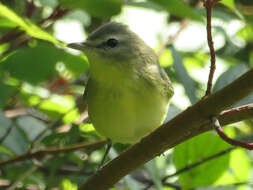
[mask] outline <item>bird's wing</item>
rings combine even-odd
[[[86,83],[83,95],[83,100],[87,101],[87,96],[88,90],[89,78],[87,82],[88,83]]]
[[[161,77],[165,84],[165,92],[169,99],[173,96],[174,92],[172,84],[167,74],[164,69],[160,67],[160,66],[158,61],[159,72]]]

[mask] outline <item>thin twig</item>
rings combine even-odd
[[[14,125],[11,124],[4,134],[0,139],[0,143],[1,145],[6,138],[7,138],[11,131]]]
[[[162,184],[166,183],[167,179],[181,174],[188,171],[201,165],[211,160],[215,159],[228,153],[234,149],[235,149],[235,147],[231,147],[231,148],[226,149],[210,156],[202,159],[203,160],[200,160],[192,164],[186,166],[178,170],[174,173],[166,176],[162,179]],[[155,184],[151,181],[150,180],[150,184],[144,189],[147,190]]]
[[[54,147],[44,148],[40,150],[32,152],[28,152],[24,154],[15,156],[11,158],[4,160],[0,160],[0,165],[1,167],[5,165],[19,161],[30,159],[38,157],[42,155],[51,154],[56,154],[64,152],[64,153],[81,149],[95,149],[99,148],[105,144],[106,142],[106,140],[99,140],[94,142],[88,143],[82,143],[71,145],[64,147]]]
[[[32,150],[34,146],[41,137],[49,130],[56,127],[65,115],[69,113],[69,112],[73,110],[71,109],[69,110],[64,114],[60,115],[55,121],[50,124],[35,137],[31,143],[30,147],[29,152],[32,152]]]
[[[249,150],[253,150],[253,143],[248,142],[244,142],[237,140],[231,138],[226,135],[222,129],[218,119],[216,118],[218,117],[212,117],[212,121],[215,129],[218,134],[223,140],[232,145],[237,146],[248,149]]]
[[[29,176],[39,168],[39,166],[37,165],[32,165],[32,166],[19,176],[17,180],[10,185],[6,190],[12,190],[16,189],[16,188],[19,184],[21,182],[26,178]],[[44,163],[50,159],[52,157],[46,156],[42,159],[42,161],[40,162]]]
[[[206,14],[207,24],[206,28],[207,32],[207,37],[208,45],[210,50],[211,62],[209,75],[208,80],[207,87],[205,95],[205,97],[210,95],[211,94],[212,86],[213,79],[215,70],[216,68],[216,57],[214,48],[213,44],[212,33],[211,29],[212,29],[211,21],[212,17],[212,7],[220,0],[203,0],[205,8],[206,8]]]

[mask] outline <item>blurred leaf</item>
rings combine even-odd
[[[19,16],[13,11],[1,3],[0,4],[0,16],[4,17],[2,18],[6,18],[10,21],[17,25],[28,34],[33,37],[44,40],[49,41],[55,44],[60,44],[58,45],[62,44],[52,36],[52,35],[41,29],[30,21],[30,20],[23,18]]]
[[[80,132],[77,126],[73,126],[70,131],[66,132],[58,133],[54,133],[50,134],[47,136],[43,138],[41,142],[45,144],[47,146],[57,146],[69,145],[77,142],[77,141],[80,137]]]
[[[0,146],[0,155],[3,154],[5,154],[9,156],[14,156],[14,153],[6,147],[5,147],[1,145]]]
[[[194,20],[200,21],[204,21],[203,20],[202,16],[198,14],[189,6],[182,1],[180,0],[149,0],[159,5],[170,13],[170,14],[178,16],[182,18],[190,18]]]
[[[241,37],[246,40],[249,41],[253,42],[253,29],[252,25],[248,24],[246,25],[241,29],[237,32],[237,34],[240,38]]]
[[[95,131],[95,129],[93,125],[93,124],[88,123],[84,123],[79,126],[80,131],[85,132],[91,132]]]
[[[161,178],[159,170],[156,165],[155,159],[150,160],[152,161],[147,162],[144,166],[147,170],[147,173],[148,171],[150,177],[155,185],[157,189],[158,190],[162,190],[163,188],[162,181],[161,183]]]
[[[172,48],[173,66],[175,70],[175,72],[183,86],[184,86],[185,91],[190,100],[192,104],[196,102],[197,102],[198,98],[197,100],[195,89],[196,91],[196,82],[190,77],[185,68],[185,67],[182,62],[182,58],[180,54],[173,48]]]
[[[215,84],[213,90],[216,91],[222,88],[230,83],[244,73],[249,69],[245,64],[238,64],[235,66],[230,68],[222,74],[220,75]]]
[[[12,121],[4,116],[3,112],[0,111],[0,135],[5,134],[6,132],[9,128],[10,127],[12,128],[10,132],[3,142],[3,145],[10,149],[10,151],[15,152],[13,153],[20,154],[26,152],[28,149],[28,144],[23,134],[17,128],[12,122]],[[1,138],[3,136],[0,136],[0,137]]]
[[[223,0],[219,2],[225,5],[233,10],[235,9],[235,5],[234,0]]]
[[[75,105],[75,101],[71,95],[54,95],[47,99],[45,100],[40,103],[39,108],[41,110],[46,113],[52,117],[56,117],[60,115],[61,114],[68,113]]]
[[[8,85],[4,84],[0,82],[0,93],[1,91],[0,96],[0,108],[1,108],[5,105],[6,101],[7,100],[9,100],[7,99],[11,97],[10,96],[15,89],[15,87]]]
[[[235,66],[230,68],[219,77],[216,82],[213,89],[216,91],[224,87],[240,76],[244,73],[248,71],[250,69],[244,64],[238,64]],[[246,104],[251,103],[253,102],[253,94],[251,94],[239,102],[234,105],[234,106],[238,106]],[[240,90],[239,88],[238,90]]]
[[[170,104],[169,107],[166,117],[164,121],[164,123],[168,121],[173,118],[182,111],[183,110],[181,110],[173,104]]]
[[[217,134],[210,132],[199,135],[177,146],[174,150],[173,156],[173,160],[177,170],[181,169],[187,166],[219,152],[226,149],[230,146],[220,138]],[[199,166],[195,168],[189,170],[183,173],[179,176],[179,180],[183,187],[183,189],[189,189],[197,187],[210,185],[214,183],[222,174],[228,167],[229,163],[229,154],[224,155],[210,161],[206,162]]]
[[[61,185],[63,190],[77,190],[78,188],[77,184],[72,183],[69,179],[63,179],[63,180]]]
[[[152,9],[156,11],[163,11],[164,9],[160,6],[155,3],[154,3],[150,1],[145,1],[139,2],[129,1],[125,4],[132,6],[141,8],[145,8]]]
[[[223,174],[215,184],[216,185],[226,185],[238,183],[248,181],[250,176],[251,166],[251,162],[247,155],[245,150],[241,149],[234,149],[230,154],[229,170]]]
[[[56,7],[58,4],[58,0],[39,0],[40,4],[43,6]]]
[[[34,84],[49,79],[57,74],[56,69],[56,65],[59,61],[66,65],[66,68],[70,70],[76,77],[89,68],[88,65],[84,58],[79,56],[75,56],[62,50],[55,47],[50,44],[43,42],[39,42],[35,47],[26,47],[20,48],[14,52],[5,59],[0,62],[0,68],[9,71],[12,76],[21,80],[27,81]]]
[[[92,16],[101,18],[110,17],[119,13],[120,13],[122,4],[122,1],[120,0],[94,0],[90,1],[84,0],[86,1],[72,0],[59,0],[60,3],[64,6],[71,9],[82,9],[92,15]]]
[[[62,120],[63,120],[64,123],[68,124],[69,123],[73,123],[80,117],[80,113],[79,113],[77,108],[75,109],[74,109],[65,115]]]
[[[162,67],[167,67],[171,65],[172,65],[173,62],[172,53],[170,49],[165,49],[161,55],[159,57],[159,62]]]
[[[46,127],[45,123],[37,119],[30,116],[22,116],[18,118],[17,121],[18,124],[21,129],[24,130],[25,133],[30,141],[31,141],[46,128]]]
[[[15,23],[9,21],[8,19],[4,18],[0,18],[0,24],[1,32],[3,28],[4,28],[8,29],[13,28],[17,26]]]

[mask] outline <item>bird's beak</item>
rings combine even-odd
[[[67,47],[78,50],[83,51],[87,50],[88,47],[89,49],[89,45],[85,42],[81,43],[71,43],[67,45]]]

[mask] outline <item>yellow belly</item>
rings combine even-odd
[[[135,143],[143,137],[161,125],[166,115],[168,107],[168,99],[164,96],[156,89],[148,88],[144,87],[139,84],[141,86],[135,86],[135,88],[120,87],[108,88],[96,88],[88,89],[88,108],[89,116],[94,126],[98,132],[115,142],[128,143]]]

